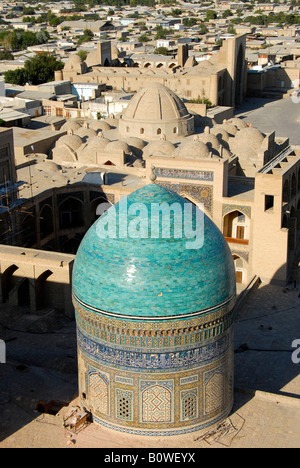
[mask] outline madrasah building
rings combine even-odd
[[[78,351],[79,395],[82,407],[92,414],[94,421],[108,428],[139,435],[183,435],[209,426],[229,415],[233,402],[233,325],[236,294],[256,279],[285,285],[293,278],[300,221],[300,151],[273,133],[266,135],[240,119],[232,118],[219,125],[212,119],[189,113],[182,99],[161,83],[152,82],[135,94],[119,118],[93,121],[68,121],[61,127],[62,135],[53,144],[49,154],[36,154],[32,165],[15,164],[12,129],[1,129],[1,157],[3,196],[1,236],[5,241],[0,248],[1,294],[3,303],[26,306],[37,313],[47,306],[62,310],[69,317],[76,316]],[[117,209],[125,196],[130,203],[190,202],[204,211],[205,223],[204,249],[190,251],[184,247],[185,238],[175,242],[173,238],[161,242],[156,239],[138,243],[126,238],[125,244],[114,239],[98,242],[96,229],[103,216],[101,206],[114,205]]]
[[[17,177],[19,198],[15,200],[17,189],[11,190],[12,206],[23,205],[26,209],[11,210],[9,219],[17,228],[7,227],[7,221],[2,223],[2,243],[42,250],[67,254],[75,254],[82,238],[97,217],[97,207],[102,203],[115,204],[124,196],[149,183],[154,172],[157,184],[174,191],[193,203],[201,206],[223,234],[231,250],[235,263],[237,284],[244,288],[255,276],[266,282],[273,281],[283,285],[294,278],[296,242],[300,224],[300,174],[299,149],[290,145],[288,139],[277,138],[274,133],[264,134],[241,119],[232,118],[217,125],[213,119],[189,113],[183,101],[173,91],[154,81],[134,95],[120,118],[86,121],[69,120],[60,128],[61,136],[52,145],[49,154],[30,155],[33,165],[18,164]],[[15,168],[11,131],[2,129],[3,168],[10,160],[9,169],[13,175]],[[13,180],[12,175],[6,174],[7,180]],[[7,215],[4,207],[2,216]]]
[[[106,84],[109,89],[130,92],[137,92],[152,82],[159,82],[167,87],[184,99],[195,99],[199,98],[208,99],[215,106],[235,106],[242,102],[246,93],[247,69],[247,63],[245,59],[246,41],[246,35],[239,35],[224,41],[220,49],[208,55],[208,58],[198,63],[193,55],[189,55],[189,49],[187,44],[179,45],[176,57],[170,57],[153,54],[134,54],[134,60],[126,60],[116,46],[107,40],[98,42],[96,49],[89,52],[84,62],[77,54],[72,54],[66,63],[63,70],[55,72],[55,81],[69,80],[73,83]]]

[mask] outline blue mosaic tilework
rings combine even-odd
[[[158,237],[143,238],[122,237],[118,235],[114,238],[100,238],[97,234],[97,224],[101,221],[102,217],[97,220],[84,237],[76,255],[73,274],[73,292],[78,299],[88,305],[97,309],[130,317],[165,317],[193,313],[221,304],[235,294],[235,272],[231,252],[222,234],[212,221],[204,214],[204,245],[198,249],[186,249],[186,242],[192,240],[188,237],[176,238],[172,228],[170,238],[161,238],[162,223],[160,220]],[[156,184],[150,184],[130,194],[126,199],[128,208],[134,203],[144,203],[151,211],[151,203],[179,203],[182,207],[187,201],[174,192]],[[115,205],[117,216],[116,223],[119,228],[120,202]],[[128,216],[128,223],[133,219]]]
[[[170,429],[161,430],[157,429],[155,430],[143,429],[132,427],[126,427],[108,422],[100,418],[93,414],[93,421],[101,425],[110,429],[115,430],[129,434],[137,435],[150,436],[154,436],[158,437],[163,436],[171,436],[187,434],[201,430],[202,430],[210,426],[227,417],[230,412],[232,408],[233,402],[230,402],[226,409],[216,417],[211,419],[208,421],[206,420],[202,422],[191,427],[186,427],[174,429],[170,428]]]
[[[164,168],[156,167],[155,170],[155,175],[158,177],[181,178],[182,179],[203,180],[206,181],[213,181],[214,172],[210,171],[187,170],[182,169]]]
[[[183,196],[191,196],[195,201],[203,204],[205,208],[212,217],[213,213],[213,185],[207,185],[187,183],[172,183],[159,180],[158,179],[157,184],[169,190],[171,190]]]
[[[222,212],[223,216],[226,215],[226,214],[236,210],[239,211],[244,214],[250,218],[251,218],[251,207],[247,206],[235,205],[231,205],[223,204],[223,207]]]
[[[163,351],[156,353],[150,352],[146,349],[144,352],[130,351],[108,347],[86,336],[79,330],[77,330],[77,340],[79,349],[84,355],[93,359],[99,365],[125,369],[131,371],[142,371],[147,370],[148,372],[155,371],[166,372],[170,370],[174,371],[177,370],[197,368],[214,360],[225,354],[230,347],[232,338],[230,334],[225,334],[219,339],[211,342],[205,346],[197,347],[192,349],[170,352]]]

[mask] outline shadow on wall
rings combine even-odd
[[[259,288],[249,294],[237,314],[235,322],[235,353],[234,357],[235,363],[235,389],[246,390],[244,404],[253,397],[253,392],[257,390],[283,395],[300,398],[299,385],[293,380],[299,376],[299,364],[295,364],[292,360],[292,355],[295,350],[292,346],[292,342],[296,339],[300,339],[300,317],[299,313],[300,305],[300,286],[295,284],[288,287],[280,286],[272,284],[261,284]],[[284,265],[274,274],[275,280],[281,273],[281,269],[285,270]],[[235,404],[234,411],[239,408]],[[248,390],[252,391],[247,395]]]
[[[65,317],[59,312],[49,308],[43,311],[43,315],[36,315],[30,314],[26,302],[28,297],[25,293],[22,301],[24,305],[16,306],[0,305],[0,338],[5,341],[6,351],[6,364],[0,364],[0,441],[4,441],[8,437],[20,430],[33,421],[37,421],[36,428],[38,432],[39,423],[43,423],[43,416],[37,410],[37,405],[40,399],[47,403],[52,400],[62,401],[68,404],[78,395],[77,376],[76,333],[74,320]]]
[[[14,263],[4,271],[1,275],[0,304],[14,307],[21,307],[25,308],[25,313],[43,314],[46,309],[53,308],[61,312],[61,314],[69,317],[73,317],[73,308],[71,298],[71,289],[70,284],[61,282],[53,281],[53,272],[47,269],[35,279],[24,276],[18,276],[19,269]]]

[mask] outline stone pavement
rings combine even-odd
[[[14,323],[6,324],[5,339],[7,343],[8,363],[0,365],[0,448],[17,447],[72,447],[132,448],[245,448],[255,447],[270,448],[300,448],[300,364],[292,363],[292,341],[300,338],[300,289],[284,288],[262,284],[258,289],[250,293],[237,315],[235,325],[235,404],[230,417],[222,423],[200,432],[167,438],[141,437],[119,433],[91,424],[70,439],[62,427],[64,409],[55,416],[37,413],[36,406],[38,400],[48,401],[52,399],[62,400],[73,405],[77,396],[76,340],[74,321],[66,321],[54,330],[41,330],[40,334],[26,333],[26,319],[30,324],[34,318],[16,315]]]
[[[289,138],[291,145],[300,145],[299,118],[300,120],[300,103],[294,103],[290,97],[284,99],[274,100],[259,98],[248,98],[241,106],[236,109],[235,116],[241,118],[250,123],[264,133],[269,133],[276,132],[276,137],[282,137]]]
[[[158,448],[162,450],[177,448],[187,449],[216,448],[300,448],[300,400],[261,392],[255,394],[235,392],[235,405],[232,413],[223,423],[202,431],[182,436],[166,437],[139,437],[115,432],[92,423],[74,435],[64,431],[62,412],[55,416],[44,414],[36,414],[35,418],[5,439],[0,442],[0,448],[62,448],[67,447],[72,448],[149,449]],[[14,409],[16,418],[22,413],[16,405]]]

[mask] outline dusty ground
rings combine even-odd
[[[5,339],[7,348],[7,364],[0,364],[0,448],[19,447],[63,447],[75,448],[94,447],[127,449],[134,448],[204,448],[229,447],[233,448],[248,447],[300,447],[300,365],[292,362],[292,341],[300,338],[300,305],[299,290],[261,285],[258,290],[251,293],[236,318],[235,329],[235,403],[231,416],[222,424],[200,432],[178,437],[161,438],[132,436],[116,432],[91,424],[76,435],[70,435],[62,427],[65,408],[55,416],[36,412],[37,401],[61,400],[72,406],[76,405],[77,386],[76,345],[75,323],[61,318],[51,311],[45,324],[39,316],[25,315],[22,309],[1,309],[0,316],[3,330],[0,336]]]

